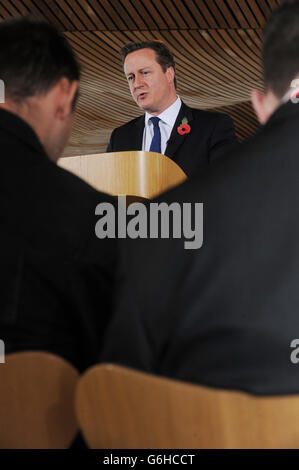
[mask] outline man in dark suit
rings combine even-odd
[[[115,362],[154,373],[216,387],[244,390],[256,394],[299,393],[298,345],[299,325],[299,188],[298,184],[299,164],[299,106],[298,102],[299,82],[299,3],[281,6],[271,17],[264,34],[263,59],[266,92],[253,91],[252,98],[254,107],[263,126],[258,133],[226,158],[218,160],[201,174],[159,198],[158,202],[203,203],[203,246],[197,250],[186,250],[182,239],[149,239],[130,241],[124,255],[124,280],[115,315],[107,334],[101,360],[107,362]]]
[[[218,113],[192,109],[185,105],[176,94],[175,62],[172,55],[166,46],[159,41],[148,41],[150,42],[130,43],[123,47],[121,51],[125,74],[128,81],[132,97],[139,107],[145,111],[145,115],[135,119],[116,129],[112,133],[108,147],[107,152],[138,150],[155,151],[166,155],[172,159],[190,176],[201,170],[204,166],[235,147],[237,143],[232,120],[229,116]],[[154,125],[153,117],[159,121]]]
[[[62,356],[82,370],[94,362],[98,355],[101,337],[109,318],[112,298],[115,245],[113,240],[97,240],[94,231],[95,222],[94,218],[95,208],[98,203],[105,200],[112,202],[108,196],[99,193],[70,173],[58,167],[56,163],[69,137],[78,88],[80,72],[78,64],[66,39],[49,24],[29,18],[18,18],[0,23],[0,43],[5,44],[0,53],[0,76],[5,86],[5,102],[0,105],[0,211],[1,215],[0,254],[0,338],[5,342],[5,353],[29,349],[45,350]]]

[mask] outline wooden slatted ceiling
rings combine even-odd
[[[17,15],[25,15],[31,13],[52,23],[66,35],[79,58],[83,69],[79,103],[70,144],[65,151],[65,155],[85,154],[105,151],[110,134],[113,128],[122,124],[142,113],[131,99],[120,62],[119,51],[123,44],[129,41],[160,39],[168,44],[175,57],[177,65],[178,93],[187,105],[203,109],[213,109],[227,113],[233,118],[239,138],[243,139],[256,131],[257,123],[249,101],[250,91],[253,87],[261,88],[260,47],[263,27],[268,15],[284,0],[48,0],[0,0],[0,20]]]
[[[264,26],[266,16],[283,0],[136,0],[15,0],[7,1],[3,0],[1,4],[0,14],[3,19],[13,15],[31,13],[50,21],[60,29],[66,31],[101,30],[145,30],[178,29],[218,29],[260,28]]]

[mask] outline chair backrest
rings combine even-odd
[[[4,364],[0,364],[0,449],[42,449],[68,448],[78,429],[74,408],[74,394],[79,374],[71,365],[61,358],[49,353],[39,352],[20,352],[6,355]]]
[[[90,368],[79,380],[76,392],[75,404],[78,421],[86,441],[91,448],[186,448],[299,448],[299,396],[279,396],[259,397],[240,392],[215,389],[154,376],[115,365],[104,364]]]
[[[176,163],[166,156],[152,152],[136,151],[109,153],[60,158],[59,163],[60,166],[74,173],[80,177],[98,190],[114,195],[126,195],[137,196],[145,198],[152,198],[172,187],[181,183],[187,178],[184,172]]]

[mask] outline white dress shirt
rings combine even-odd
[[[161,136],[161,153],[164,154],[167,146],[167,143],[170,138],[171,133],[179,112],[182,104],[181,99],[177,97],[176,101],[169,107],[158,116],[156,116],[160,118],[159,124]],[[154,116],[146,112],[145,115],[145,124],[143,136],[143,141],[142,150],[149,151],[154,133],[154,127],[152,121],[149,119]]]

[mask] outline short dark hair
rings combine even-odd
[[[264,73],[264,81],[266,90],[270,90],[279,98],[283,97],[290,86],[291,82],[299,72],[299,0],[293,1],[288,0],[274,11],[265,27],[264,33],[262,54]]]
[[[160,65],[164,72],[170,67],[174,68],[174,73],[176,73],[176,68],[174,58],[172,54],[169,50],[167,46],[161,41],[144,41],[142,42],[132,42],[127,44],[123,46],[120,52],[122,59],[123,66],[125,59],[127,55],[135,51],[147,48],[151,49],[155,52],[157,61]],[[177,83],[176,80],[176,75],[174,75],[174,80],[175,88]]]
[[[6,20],[0,23],[0,79],[3,80],[5,87],[5,96],[13,101],[20,102],[29,97],[47,92],[60,78],[65,77],[71,82],[80,78],[80,67],[69,44],[64,36],[57,31],[55,27],[43,21],[37,19],[31,16],[25,17],[18,17]]]

